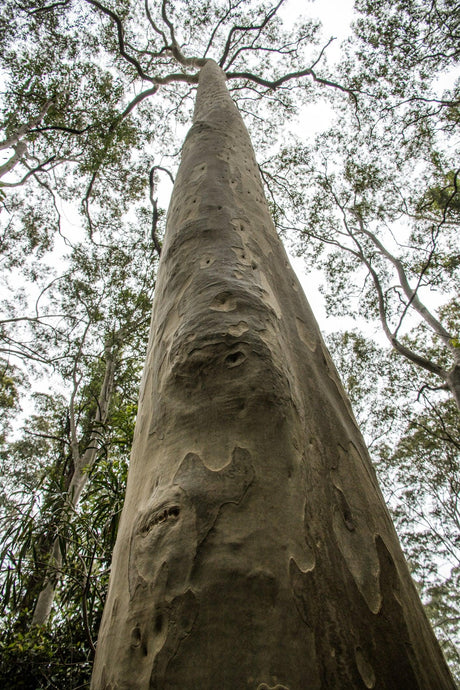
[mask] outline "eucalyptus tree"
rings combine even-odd
[[[358,430],[308,304],[293,273],[270,218],[251,144],[239,113],[226,88],[225,72],[210,58],[201,68],[193,124],[186,138],[171,203],[156,290],[155,304],[124,508],[113,559],[111,579],[96,656],[92,687],[251,687],[255,688],[324,687],[455,687],[418,600]]]
[[[126,366],[118,367],[109,413],[104,427],[99,426],[98,460],[88,472],[88,483],[75,510],[63,510],[63,498],[69,478],[69,456],[68,401],[62,396],[40,394],[33,415],[26,420],[21,436],[9,444],[8,451],[11,465],[10,482],[14,475],[14,488],[9,491],[8,523],[2,522],[2,619],[0,627],[0,682],[3,688],[48,688],[51,681],[57,687],[76,688],[88,684],[99,623],[105,596],[111,556],[124,492],[128,456],[136,407],[135,399],[138,376],[133,375],[133,362],[126,362]],[[54,575],[57,582],[56,601],[50,623],[30,626],[34,606],[45,578]],[[91,416],[90,411],[94,409],[94,395],[99,389],[103,365],[93,369],[93,379],[80,393],[77,401],[81,424]],[[53,570],[49,558],[57,532],[61,548],[59,571]]]
[[[117,223],[120,231],[134,204],[141,205],[160,171],[175,167],[179,142],[173,130],[190,116],[191,94],[197,85],[196,65],[205,58],[184,57],[178,43],[185,38],[204,55],[215,48],[235,85],[235,95],[258,128],[259,136],[272,142],[277,126],[292,108],[294,84],[296,96],[306,97],[311,91],[311,83],[329,84],[328,74],[320,73],[322,50],[317,44],[317,23],[309,20],[292,31],[283,31],[277,15],[283,2],[273,8],[237,1],[224,7],[218,2],[209,5],[204,13],[199,3],[166,3],[154,8],[125,4],[124,8],[106,6],[97,2],[67,2],[57,5],[40,2],[19,3],[15,0],[4,3],[0,19],[2,48],[0,58],[5,83],[2,101],[5,150],[15,159],[15,165],[2,179],[5,268],[21,269],[29,283],[36,281],[37,272],[44,270],[44,253],[52,249],[53,233],[72,241],[63,218],[70,203],[79,203],[90,237],[102,243],[103,227]],[[8,305],[12,318],[3,318],[4,353],[44,362],[47,353],[23,337],[18,339],[18,325],[32,322],[16,289]],[[263,97],[274,115],[270,126],[260,118],[259,103]],[[278,67],[272,80],[265,79],[275,43]],[[152,195],[152,236],[159,250],[160,246],[155,232],[156,202]],[[168,15],[182,18],[181,36],[177,37]],[[33,315],[44,332],[54,325]],[[14,147],[21,144],[21,156]]]
[[[410,177],[411,159],[398,169],[388,160],[381,166],[378,142],[373,142],[372,152],[358,135],[353,142],[360,142],[359,153],[350,154],[350,139],[337,132],[330,132],[319,144],[321,160],[315,163],[305,157],[299,168],[305,173],[304,193],[297,202],[296,223],[301,230],[297,247],[300,254],[315,262],[325,270],[326,284],[323,288],[329,313],[338,316],[358,316],[372,323],[378,323],[389,343],[399,354],[435,376],[432,385],[449,393],[460,407],[460,352],[458,336],[458,292],[460,287],[458,253],[458,201],[457,174],[427,178],[429,173]],[[419,322],[419,339],[408,344],[404,337]],[[432,350],[431,336],[440,341],[441,347]],[[291,173],[286,170],[283,174],[284,181]],[[286,161],[292,155],[285,151]]]
[[[460,350],[458,346],[458,328],[450,317],[458,310],[459,273],[458,250],[459,203],[458,134],[460,95],[456,72],[460,55],[458,49],[458,13],[451,11],[450,2],[380,1],[375,3],[357,2],[358,17],[345,50],[342,71],[343,83],[360,94],[359,107],[347,108],[343,100],[337,103],[337,115],[330,129],[319,136],[314,149],[301,142],[285,147],[270,170],[273,190],[280,192],[284,205],[278,200],[279,227],[294,228],[298,231],[297,250],[326,270],[326,297],[329,313],[359,317],[379,322],[388,341],[399,354],[438,377],[434,387],[446,390],[460,406]],[[409,348],[403,337],[417,323],[423,324],[418,341]],[[430,332],[443,344],[435,355],[430,349]]]
[[[68,177],[70,170],[76,169],[78,176],[73,183],[81,193],[81,180],[85,179],[85,206],[101,197],[104,182],[110,182],[113,191],[122,191],[126,203],[131,186],[142,185],[139,165],[146,167],[144,160],[133,166],[135,152],[145,152],[148,143],[156,139],[163,149],[170,140],[171,118],[182,120],[190,112],[189,94],[197,83],[197,69],[210,51],[215,51],[249,112],[257,117],[256,101],[269,92],[275,104],[290,108],[289,92],[296,79],[304,79],[297,92],[308,91],[308,83],[329,84],[328,76],[318,73],[322,56],[319,48],[311,49],[317,41],[317,23],[308,21],[289,32],[283,31],[276,15],[283,2],[272,8],[237,0],[224,7],[216,1],[204,8],[196,3],[165,3],[153,8],[125,4],[122,8],[107,6],[96,1],[73,2],[69,0],[57,6],[44,3],[6,3],[3,13],[3,47],[2,64],[6,77],[4,115],[5,143],[20,138],[33,151],[20,159],[26,164],[29,155],[37,162],[53,158],[53,174],[65,169],[67,194],[71,193]],[[33,172],[26,168],[26,174],[38,180],[50,179],[42,166]],[[275,75],[267,80],[266,73],[274,51],[278,64]],[[190,53],[201,57],[185,57],[179,44],[185,39],[189,44]],[[181,18],[180,36],[176,37],[172,21]]]

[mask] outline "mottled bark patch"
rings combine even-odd
[[[149,690],[162,690],[166,687],[164,680],[166,676],[168,665],[177,653],[181,643],[191,632],[199,610],[199,605],[193,592],[190,589],[181,596],[176,598],[170,603],[165,612],[167,621],[167,634],[163,646],[155,658],[153,663],[150,677]]]
[[[366,658],[366,657],[363,651],[360,647],[357,647],[355,651],[355,658],[357,667],[361,677],[366,687],[367,688],[371,689],[375,687],[376,679],[375,673],[373,668]]]
[[[403,610],[399,600],[399,576],[393,559],[382,538],[377,535],[374,546],[379,565],[379,584],[382,594],[382,602],[379,612],[373,613],[368,607],[363,597],[358,595],[356,582],[342,559],[337,559],[335,554],[318,551],[316,569],[305,573],[298,566],[293,558],[290,562],[290,577],[293,596],[299,615],[315,636],[317,667],[321,680],[321,690],[369,688],[416,690],[424,687],[415,671],[417,665],[411,648],[410,637]]]
[[[174,483],[179,485],[185,492],[195,507],[197,536],[197,545],[203,542],[216,520],[221,507],[227,503],[239,503],[253,479],[254,471],[250,463],[250,453],[246,449],[235,447],[232,454],[231,462],[219,471],[208,470],[198,455],[191,453],[186,456],[175,476]]]

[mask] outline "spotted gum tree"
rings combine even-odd
[[[94,690],[125,688],[251,688],[255,690],[315,688],[451,688],[455,687],[416,593],[359,430],[312,313],[272,224],[248,133],[226,87],[224,73],[214,61],[206,60],[201,68],[193,124],[185,140],[169,212],[156,289],[148,355],[144,373],[125,504],[113,560],[111,581],[99,638],[92,684]]]

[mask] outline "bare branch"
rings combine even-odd
[[[386,336],[394,349],[399,353],[418,366],[446,380],[448,376],[448,372],[438,365],[425,357],[414,352],[399,341],[396,336],[392,333],[387,321],[384,294],[377,274],[366,257],[362,256],[361,260],[366,266],[372,278],[377,294],[379,315],[383,330]]]
[[[20,126],[16,133],[0,142],[0,150],[14,147],[28,132],[42,121],[53,102],[52,98],[44,104],[37,116],[33,118],[26,124]]]
[[[30,169],[23,177],[22,179],[16,182],[0,182],[0,188],[3,187],[11,188],[20,186],[24,184],[30,176],[34,175],[39,172],[48,172],[44,167],[51,163],[57,158],[53,155],[48,159],[34,168]]]
[[[446,345],[452,349],[451,341],[452,337],[438,320],[421,301],[417,293],[418,288],[414,289],[411,288],[408,278],[401,260],[396,257],[388,251],[376,236],[369,230],[365,226],[361,215],[354,210],[352,210],[353,215],[357,220],[360,228],[360,232],[369,238],[374,245],[378,248],[379,252],[391,262],[397,271],[401,286],[408,300],[405,311],[412,306],[441,338]]]
[[[45,13],[51,11],[56,8],[59,7],[65,7],[69,5],[70,5],[71,0],[61,0],[63,1],[53,3],[51,5],[36,9],[27,11],[28,14],[32,15],[40,13]]]
[[[440,377],[445,381],[448,381],[449,373],[439,365],[423,356],[415,352],[406,346],[397,338],[396,333],[392,331],[388,323],[385,296],[378,274],[372,265],[371,259],[367,257],[355,234],[348,224],[345,207],[341,203],[330,184],[329,180],[326,178],[328,188],[342,214],[343,222],[349,236],[357,248],[357,250],[353,250],[349,246],[334,242],[338,246],[354,255],[359,261],[365,265],[372,279],[377,295],[378,312],[383,331],[394,349],[399,353],[418,366]]]
[[[244,45],[238,48],[232,56],[230,60],[228,61],[226,69],[228,69],[235,61],[238,56],[242,53],[246,51],[263,52],[271,52],[279,54],[288,55],[296,53],[298,46],[300,41],[285,44],[277,48],[270,47],[257,45],[255,44],[256,38],[254,38],[253,42],[249,45]]]
[[[175,36],[174,28],[172,23],[167,16],[166,10],[166,6],[167,0],[162,0],[161,13],[163,21],[165,22],[169,29],[170,33],[171,40],[173,45],[176,46],[178,45]]]
[[[229,8],[225,14],[218,22],[214,28],[212,32],[206,48],[203,54],[205,58],[212,45],[215,37],[219,29],[225,22],[228,18],[233,10],[237,9],[237,7],[245,0],[239,0],[233,5],[229,2]]]
[[[165,33],[158,28],[151,15],[150,10],[148,3],[148,0],[145,0],[144,6],[147,18],[153,29],[158,35],[160,35],[164,42],[164,47],[167,47],[168,43]]]
[[[61,131],[65,133],[74,134],[78,135],[83,134],[89,131],[94,128],[94,125],[89,125],[81,129],[71,127],[62,125],[48,125],[50,126],[39,127],[35,127],[29,130],[30,133],[52,131]]]
[[[20,141],[14,147],[14,153],[4,164],[0,166],[0,177],[6,174],[12,170],[24,156],[27,152],[27,143]]]
[[[230,72],[226,73],[227,79],[244,79],[274,90],[280,87],[287,82],[309,76],[317,83],[335,88],[351,96],[357,106],[358,100],[355,92],[347,87],[327,79],[317,76],[311,67],[306,69],[284,75],[275,80],[271,81],[263,78],[250,72]]]
[[[184,55],[176,39],[174,27],[167,15],[166,10],[166,5],[168,0],[162,0],[161,14],[163,20],[169,29],[171,39],[171,43],[169,46],[165,40],[165,42],[167,51],[171,53],[176,60],[181,64],[185,66],[190,66],[200,68],[205,64],[206,60],[205,58],[192,57],[188,58]],[[161,35],[165,38],[164,34],[161,31]]]
[[[140,93],[130,102],[118,117],[116,121],[116,126],[126,117],[132,112],[137,105],[150,96],[155,94],[158,90],[159,87],[157,85]],[[115,129],[115,127],[112,128]]]

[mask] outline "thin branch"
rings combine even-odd
[[[223,17],[219,21],[214,28],[212,32],[206,48],[203,54],[205,58],[212,45],[215,37],[219,29],[225,22],[228,18],[233,10],[237,9],[237,7],[245,0],[238,0],[233,6],[229,2],[229,8]]]
[[[14,147],[14,153],[4,164],[0,166],[0,178],[9,172],[10,172],[27,153],[27,143],[20,141]]]
[[[152,241],[159,257],[161,256],[162,248],[156,232],[158,219],[158,214],[157,199],[154,198],[154,175],[156,170],[160,170],[167,173],[174,185],[174,178],[171,172],[167,169],[161,166],[156,165],[151,168],[149,175],[149,194],[152,207],[152,216],[151,235]]]
[[[15,182],[1,182],[0,187],[12,188],[16,187],[21,186],[25,183],[30,176],[34,175],[39,172],[49,172],[44,167],[56,160],[55,154],[45,161],[34,168],[30,169],[19,181]]]
[[[27,134],[37,125],[42,121],[53,102],[52,98],[44,104],[37,116],[33,118],[26,124],[20,126],[16,133],[0,142],[0,150],[14,147]]]
[[[411,305],[441,338],[448,347],[452,349],[451,341],[452,337],[438,320],[421,301],[417,294],[417,289],[413,290],[410,285],[402,262],[387,250],[377,237],[369,230],[365,227],[361,215],[354,210],[350,211],[358,221],[360,232],[368,237],[377,248],[381,254],[387,258],[393,265],[397,271],[401,286],[405,294],[409,301],[406,306],[405,313]]]
[[[94,658],[96,650],[91,634],[89,623],[87,599],[90,587],[90,579],[98,544],[96,539],[94,545],[91,555],[90,564],[87,570],[84,562],[82,558],[85,574],[85,584],[82,593],[82,613],[86,637]]]
[[[317,76],[311,67],[302,70],[286,74],[273,81],[268,80],[261,77],[250,72],[230,72],[226,73],[227,79],[244,79],[274,90],[278,88],[287,82],[307,76],[310,76],[317,83],[335,88],[351,96],[354,101],[356,106],[358,105],[358,100],[355,92],[347,87],[327,79]]]
[[[145,73],[140,63],[131,55],[126,50],[124,36],[124,31],[122,23],[118,15],[110,9],[106,7],[96,0],[84,0],[89,4],[99,9],[104,14],[111,18],[116,23],[119,50],[121,55],[135,68],[139,76],[144,80],[154,83],[154,79]]]
[[[248,26],[238,25],[234,25],[229,32],[223,53],[218,63],[222,69],[223,69],[231,48],[233,37],[236,32],[241,32],[245,33],[250,31],[261,30],[267,25],[276,14],[280,6],[283,4],[284,0],[279,0],[278,4],[267,13],[261,23],[262,24]]]
[[[94,128],[94,125],[89,125],[81,129],[71,127],[63,125],[48,125],[50,126],[36,127],[29,130],[29,133],[39,133],[49,131],[61,131],[65,133],[79,135],[87,132]]]
[[[45,13],[49,11],[51,11],[57,7],[64,7],[70,5],[71,0],[62,0],[62,1],[51,4],[51,5],[36,9],[27,11],[28,15],[32,15],[40,13]]]
[[[386,304],[384,292],[379,278],[377,273],[373,267],[371,261],[366,255],[355,234],[349,227],[344,206],[340,202],[326,177],[326,182],[330,192],[342,214],[343,222],[349,236],[356,246],[358,250],[352,250],[351,248],[336,242],[335,244],[354,255],[359,261],[365,265],[372,279],[377,295],[377,300],[379,316],[383,331],[394,349],[399,353],[418,366],[434,374],[435,374],[447,382],[448,372],[436,363],[419,354],[414,352],[402,343],[390,329],[387,318]]]
[[[144,6],[145,8],[146,15],[149,22],[156,33],[161,36],[164,42],[164,46],[167,47],[168,43],[166,36],[164,32],[158,28],[151,15],[150,10],[148,3],[148,0],[145,0]]]

